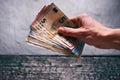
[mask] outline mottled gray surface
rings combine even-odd
[[[62,9],[65,14],[69,16],[67,17],[72,17],[80,14],[81,13],[87,13],[105,25],[109,27],[115,28],[119,28],[120,26],[120,0],[80,0],[0,0],[0,54],[40,54],[51,54],[49,55],[59,54],[59,53],[51,51],[41,47],[40,48],[26,44],[25,40],[27,35],[29,31],[29,26],[35,17],[36,15],[44,5],[51,4],[49,3],[53,2],[61,9]],[[83,51],[83,55],[119,55],[120,53],[120,51],[116,50],[106,50],[98,49],[88,45],[85,45],[85,47]]]
[[[120,65],[119,60],[120,62],[120,57],[81,57],[81,59],[76,59],[71,57],[59,56],[0,56],[0,80],[120,80]]]

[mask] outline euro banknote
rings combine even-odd
[[[51,49],[51,50],[71,56],[78,58],[81,56],[83,49],[85,43],[82,41],[76,38],[71,37],[63,36],[58,33],[58,29],[60,26],[64,26],[74,28],[78,28],[78,26],[69,19],[54,3],[49,4],[51,5],[45,6],[43,7],[37,15],[36,17],[30,26],[30,31],[27,37],[27,42],[38,46],[48,48],[46,49]]]

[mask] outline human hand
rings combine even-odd
[[[76,25],[77,23],[78,28],[73,29],[75,28],[62,27],[64,26],[60,27],[59,26],[58,32],[64,36],[68,36],[75,37],[81,40],[90,45],[92,45],[98,48],[108,49],[113,48],[120,47],[120,44],[117,45],[113,44],[112,40],[111,35],[113,31],[113,29],[105,27],[105,26],[98,22],[94,19],[88,15],[86,14],[82,14],[78,16],[71,19],[71,21],[73,21]]]

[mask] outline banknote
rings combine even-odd
[[[69,19],[57,6],[53,3],[49,4],[51,5],[45,6],[43,7],[34,20],[30,26],[30,31],[27,37],[27,42],[30,43],[40,46],[50,49],[54,51],[55,51],[66,54],[72,56],[79,58],[81,54],[85,43],[82,41],[76,38],[70,37],[65,37],[58,34],[58,29],[60,26],[64,26],[73,28],[77,28],[78,26],[76,24],[69,20]]]

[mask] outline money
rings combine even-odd
[[[70,37],[65,37],[58,34],[58,28],[61,26],[65,26],[73,28],[77,28],[77,25],[75,24],[71,21],[69,19],[54,3],[49,4],[51,5],[45,6],[44,6],[38,14],[35,19],[30,26],[30,31],[27,37],[27,42],[33,44],[47,48],[52,50],[55,51],[78,58],[79,58],[82,52],[84,46],[84,42],[76,38]]]

